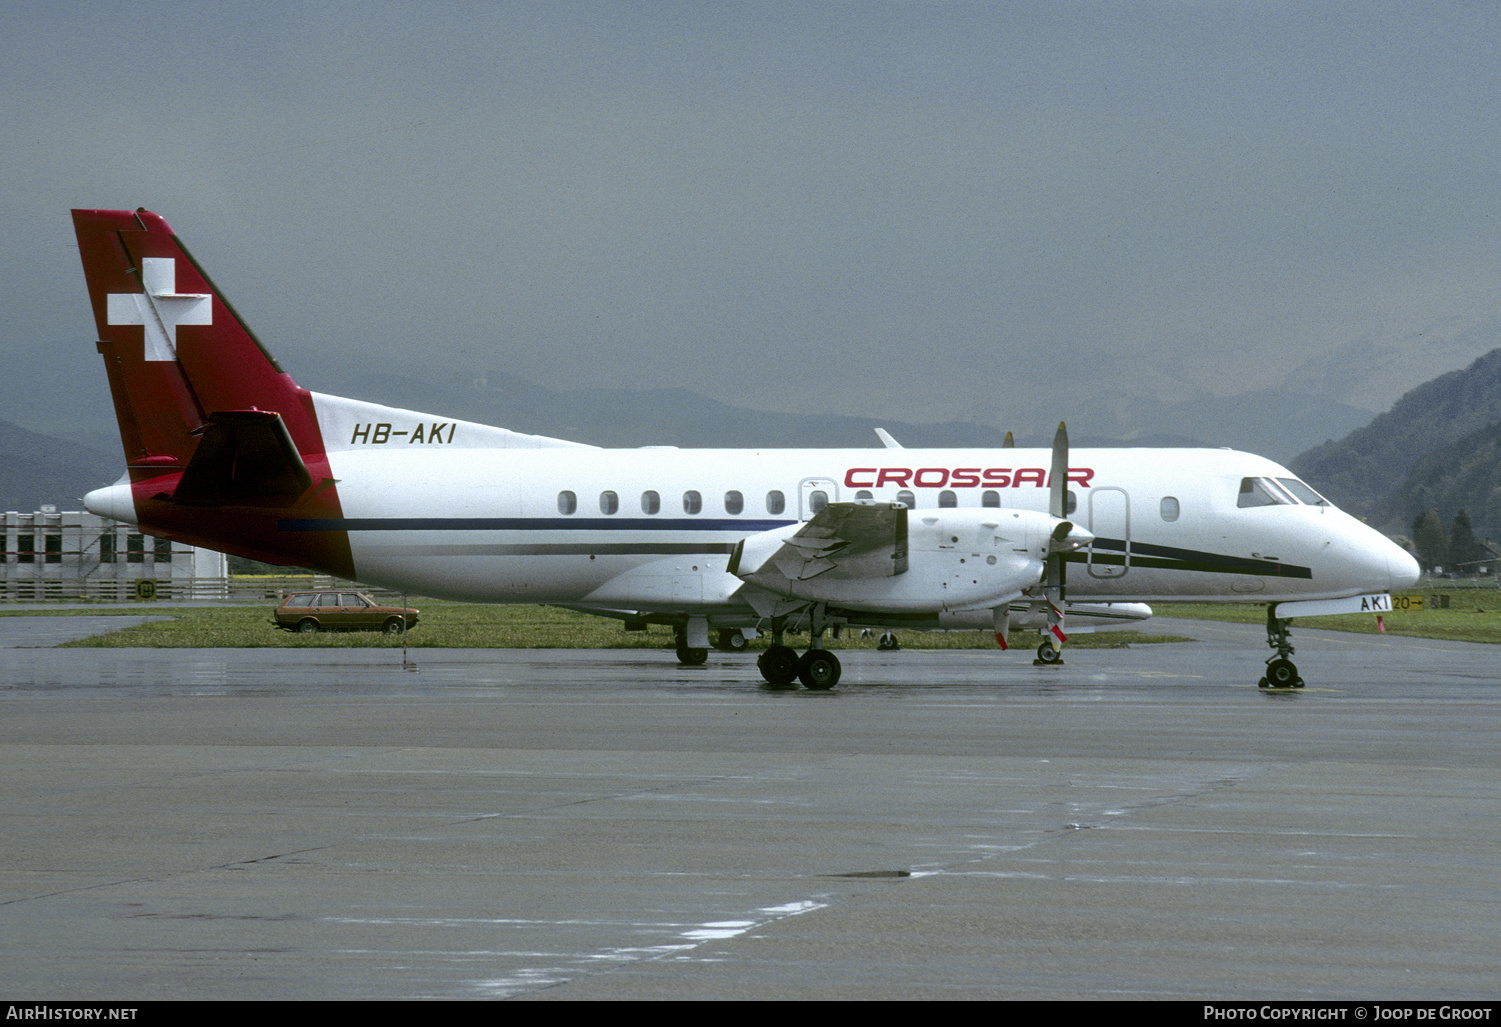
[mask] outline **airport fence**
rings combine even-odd
[[[251,604],[267,602],[275,606],[286,592],[320,589],[355,589],[383,602],[399,600],[401,593],[352,583],[327,575],[233,575],[225,577],[196,578],[184,577],[156,579],[146,578],[113,579],[84,577],[0,579],[0,603],[73,602],[105,603],[116,602],[186,602],[209,601]]]

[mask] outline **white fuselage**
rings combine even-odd
[[[969,510],[998,503],[1001,509],[1047,511],[1044,450],[719,450],[548,448],[465,449],[423,444],[369,446],[329,453],[359,579],[429,595],[488,602],[554,603],[613,609],[715,610],[732,603],[743,582],[725,571],[731,551],[739,540],[810,517],[817,492],[828,502],[866,498],[909,502],[913,524],[949,516],[944,500]],[[1292,502],[1246,508],[1236,504],[1246,478],[1292,478],[1291,473],[1267,459],[1228,450],[1083,449],[1070,454],[1073,519],[1098,537],[1068,567],[1068,596],[1072,601],[1251,600],[1334,598],[1404,586],[1416,575],[1410,556],[1378,533],[1332,506]]]

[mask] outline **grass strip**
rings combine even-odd
[[[407,634],[407,648],[673,648],[673,636],[669,627],[653,625],[645,632],[625,632],[622,622],[551,607],[449,603],[413,597],[412,604],[421,608],[421,623]],[[306,635],[273,628],[268,607],[160,608],[136,607],[119,613],[170,615],[173,619],[145,624],[64,644],[68,647],[109,648],[149,647],[162,648],[401,648],[403,639],[372,632],[324,632]],[[912,649],[995,649],[993,634],[984,631],[930,632],[909,631],[900,633],[902,647]],[[1071,635],[1069,647],[1095,648],[1189,640],[1181,637],[1116,631]],[[876,649],[877,637],[861,638],[855,630],[828,644],[839,649]],[[1036,645],[1035,633],[1015,632],[1011,643],[1021,649]],[[770,640],[766,637],[752,641],[751,648],[764,648]]]

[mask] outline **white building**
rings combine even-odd
[[[59,511],[51,505],[33,513],[6,512],[0,533],[0,548],[4,574],[0,581],[0,601],[29,601],[46,599],[89,598],[125,600],[221,598],[227,595],[228,569],[225,554],[174,543],[141,533],[138,529],[85,512]]]

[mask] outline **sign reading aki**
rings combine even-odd
[[[1280,619],[1365,613],[1383,614],[1393,611],[1393,597],[1385,593],[1363,595],[1333,600],[1316,600],[1283,602],[1272,605],[1272,616]]]

